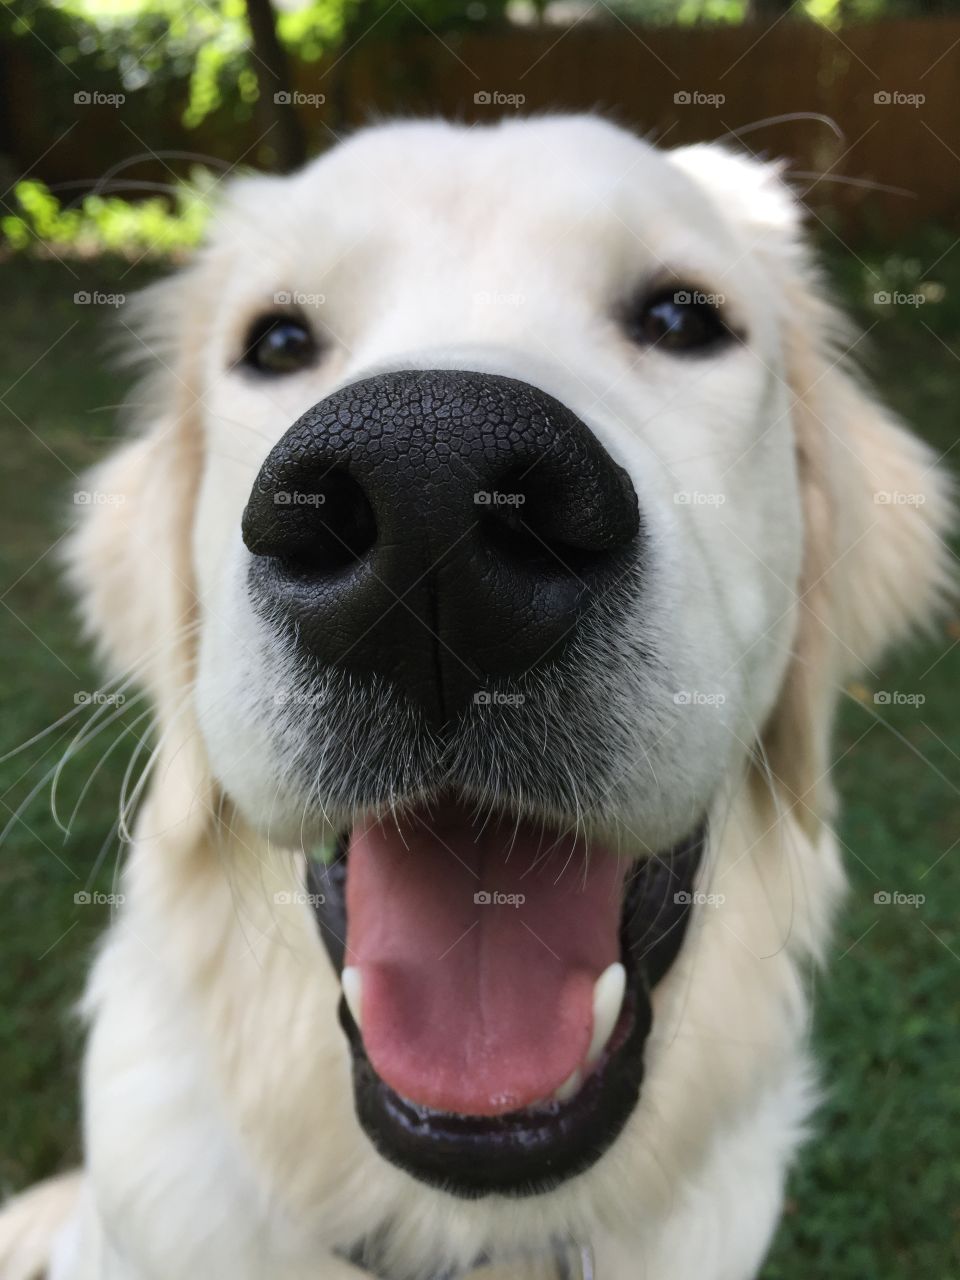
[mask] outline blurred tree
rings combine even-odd
[[[287,51],[278,36],[271,0],[246,0],[247,17],[260,87],[258,103],[265,126],[274,133],[273,142],[280,171],[289,171],[298,167],[306,158],[306,138],[293,101],[293,83]]]
[[[802,11],[800,5],[794,0],[750,0],[746,6],[745,17],[749,20],[764,22],[778,21],[792,10],[797,9]]]

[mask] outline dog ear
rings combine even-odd
[[[131,676],[150,692],[164,725],[192,679],[196,602],[192,544],[195,506],[203,462],[201,359],[209,344],[211,298],[218,297],[238,247],[253,244],[260,257],[270,255],[274,225],[268,211],[277,208],[277,190],[284,179],[256,175],[233,179],[217,196],[205,245],[189,266],[142,291],[124,311],[131,362],[150,369],[131,397],[137,406],[132,437],[87,475],[90,500],[65,552],[68,577],[79,599],[83,620],[112,677]]]
[[[813,831],[830,812],[829,739],[834,710],[844,683],[864,672],[876,677],[876,666],[890,646],[931,621],[956,589],[951,558],[945,539],[954,522],[951,482],[931,449],[895,419],[866,387],[844,353],[853,344],[839,312],[831,304],[803,235],[801,207],[776,166],[733,154],[715,145],[674,152],[678,164],[706,188],[729,217],[731,211],[744,231],[747,249],[757,254],[782,303],[782,343],[794,431],[805,528],[804,564],[798,594],[794,649],[780,696],[763,734],[764,759],[804,826]]]
[[[131,679],[150,693],[163,727],[180,703],[192,674],[192,625],[196,612],[191,550],[193,511],[202,457],[199,388],[192,354],[201,348],[188,301],[195,294],[196,268],[144,291],[137,305],[142,315],[153,317],[139,341],[162,372],[152,374],[136,389],[135,400],[156,407],[138,423],[132,437],[88,473],[82,517],[66,548],[67,576],[79,600],[83,621],[112,679]]]
[[[952,486],[935,453],[885,409],[829,339],[839,322],[813,278],[796,281],[785,345],[805,521],[806,542],[795,650],[780,702],[767,730],[767,751],[774,770],[803,808],[801,815],[809,826],[829,808],[829,728],[839,691],[853,677],[865,673],[878,680],[877,667],[891,646],[931,623],[955,591],[952,559],[946,540],[954,522]],[[794,753],[798,731],[807,749]]]

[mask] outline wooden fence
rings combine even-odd
[[[770,26],[629,28],[617,22],[496,32],[442,40],[428,33],[405,43],[378,44],[373,35],[335,62],[295,65],[297,101],[314,150],[327,146],[343,129],[384,114],[440,114],[469,121],[488,121],[507,113],[597,109],[671,145],[738,134],[737,144],[763,155],[788,158],[795,173],[809,175],[809,202],[820,218],[834,219],[848,234],[872,228],[894,233],[926,219],[960,222],[960,19],[890,21],[830,31],[805,20],[786,18]],[[192,131],[183,128],[183,90],[171,91],[159,106],[145,94],[127,94],[124,104],[49,102],[49,92],[33,64],[7,66],[8,109],[15,123],[10,151],[13,165],[55,182],[93,182],[123,159],[145,153],[126,173],[137,180],[162,181],[188,168],[187,151],[251,165],[270,159],[256,114],[238,123],[221,113]],[[76,90],[109,95],[119,87],[100,84]],[[757,126],[759,121],[786,116],[801,118]],[[152,152],[175,153],[158,161]]]

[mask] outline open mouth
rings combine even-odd
[[[704,842],[704,823],[671,850],[638,861],[568,829],[524,817],[487,815],[465,798],[445,798],[393,817],[359,822],[342,836],[332,859],[308,862],[311,894],[322,936],[343,983],[340,1018],[352,1049],[356,1111],[363,1129],[383,1156],[421,1180],[461,1196],[543,1192],[592,1165],[613,1142],[637,1104],[643,1073],[643,1048],[651,1023],[650,992],[670,967],[682,943]]]

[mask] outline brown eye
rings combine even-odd
[[[245,366],[267,375],[281,375],[296,372],[314,364],[318,354],[317,344],[308,326],[296,316],[272,314],[257,319],[248,331],[242,362]]]
[[[624,320],[624,327],[632,341],[670,352],[699,354],[728,341],[734,336],[723,320],[717,296],[708,294],[696,289],[670,286],[646,296],[635,306],[629,309]]]

